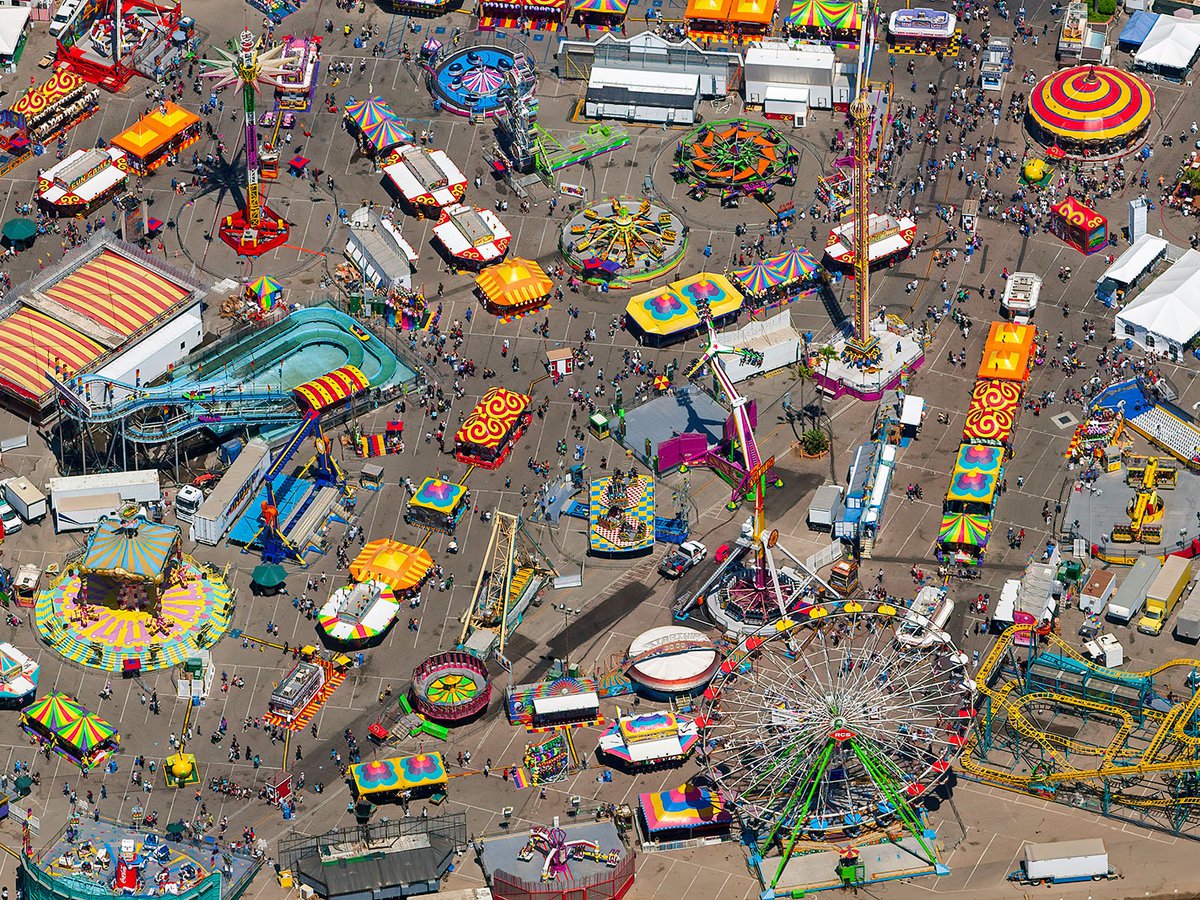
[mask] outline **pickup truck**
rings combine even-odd
[[[670,579],[678,579],[697,564],[707,557],[707,549],[704,544],[696,541],[686,541],[677,548],[668,553],[659,566],[659,573],[664,577]]]

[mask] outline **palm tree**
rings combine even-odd
[[[834,360],[838,359],[839,355],[835,347],[829,344],[820,347],[817,352],[817,355],[823,364],[823,374],[827,385],[829,380],[828,372],[829,364]],[[822,408],[824,404],[822,401]]]
[[[813,368],[808,363],[806,359],[796,362],[795,371],[800,389],[800,397],[801,401],[800,408],[802,419],[807,409],[805,386],[812,378],[814,374]]]

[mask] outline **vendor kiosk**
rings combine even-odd
[[[1066,243],[1083,253],[1089,255],[1108,246],[1107,221],[1103,215],[1084,205],[1073,197],[1069,197],[1053,207],[1048,229]]]

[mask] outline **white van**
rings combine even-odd
[[[65,0],[59,6],[53,17],[49,32],[50,36],[59,40],[65,32],[75,24],[83,9],[84,0]]]

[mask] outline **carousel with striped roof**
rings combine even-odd
[[[214,645],[230,628],[233,600],[225,576],[182,552],[180,528],[147,521],[136,505],[129,505],[112,516],[102,517],[83,549],[67,560],[60,575],[50,581],[37,597],[34,622],[43,640],[63,657],[86,667],[127,674],[156,670],[182,664],[191,656]]]

